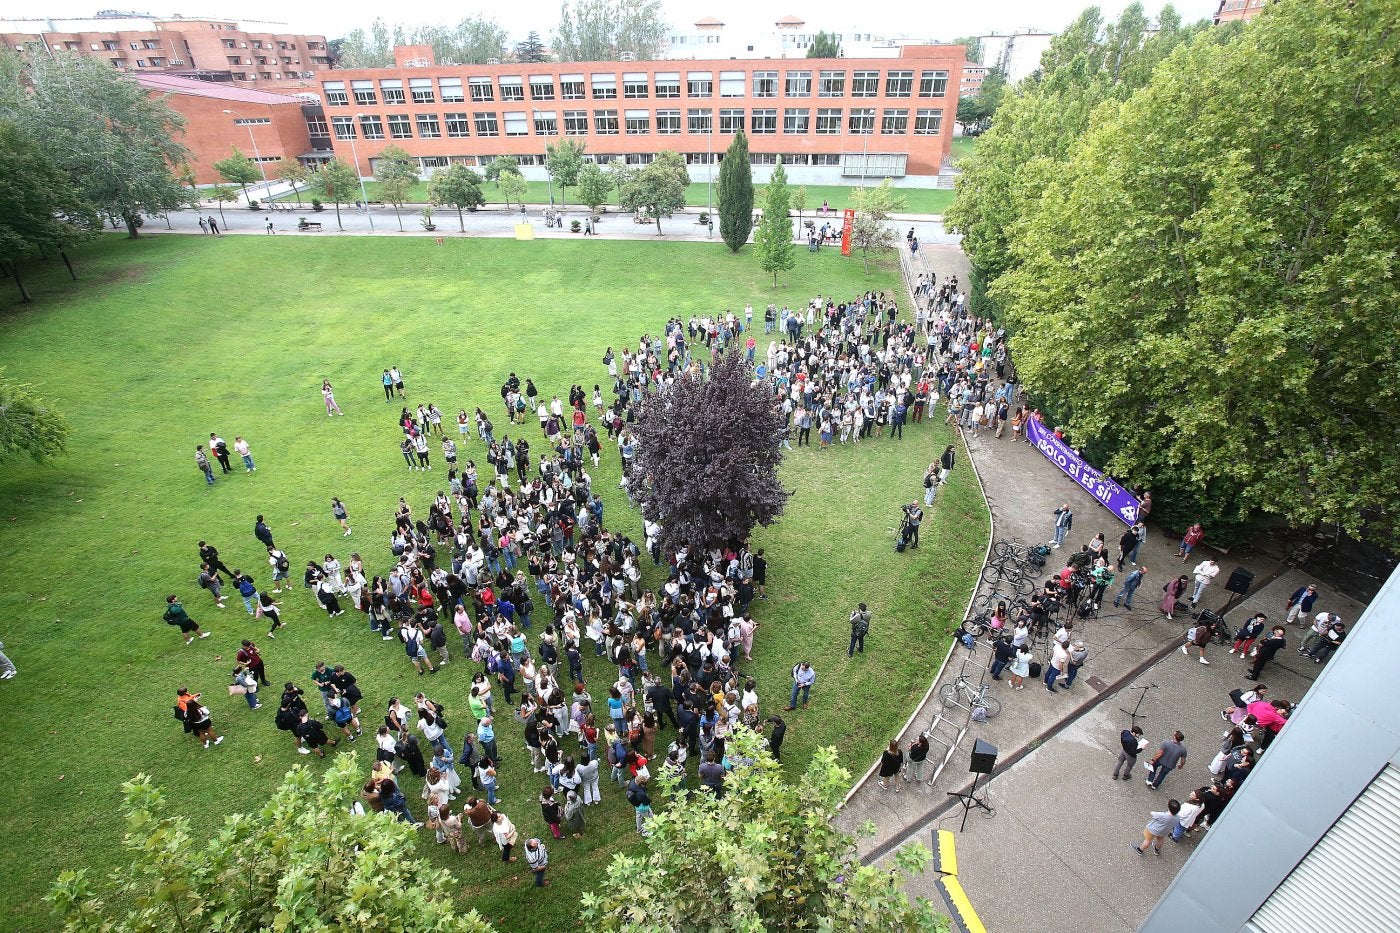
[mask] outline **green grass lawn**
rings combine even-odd
[[[157,236],[133,242],[112,236],[72,255],[82,282],[70,282],[60,263],[26,275],[36,303],[22,308],[0,298],[0,364],[63,410],[74,428],[70,451],[49,467],[9,463],[0,478],[0,548],[12,557],[0,591],[0,634],[21,675],[0,685],[0,753],[11,765],[0,793],[8,855],[0,865],[0,930],[49,930],[51,920],[39,898],[62,867],[86,867],[99,879],[123,865],[118,785],[138,772],[150,773],[203,837],[230,812],[256,809],[290,766],[321,762],[299,755],[273,725],[276,689],[257,713],[225,691],[239,638],[258,639],[275,685],[291,678],[305,684],[316,660],[345,663],[363,685],[366,737],[354,746],[367,770],[374,751],[370,736],[389,697],[425,690],[448,706],[454,746],[472,723],[464,697],[473,666],[453,639],[454,662],[434,678],[417,678],[399,646],[371,636],[358,614],[328,620],[300,586],[284,599],[285,628],[269,642],[232,593],[223,612],[196,585],[198,539],[216,544],[226,562],[268,580],[266,558],[251,532],[255,514],[263,512],[296,571],[308,559],[360,551],[370,573],[387,571],[389,515],[400,494],[420,511],[447,480],[439,456],[432,474],[407,472],[398,451],[397,406],[384,403],[378,373],[396,363],[405,374],[410,400],[499,412],[498,386],[509,371],[534,378],[544,394],[605,380],[601,351],[658,331],[668,316],[898,286],[892,268],[866,276],[858,259],[802,252],[785,288],[774,291],[752,257],[709,244],[472,240],[461,241]],[[819,673],[811,710],[792,714],[782,760],[797,771],[819,744],[836,744],[852,773],[863,773],[926,689],[974,582],[985,543],[985,511],[970,470],[959,469],[925,522],[923,548],[896,556],[891,543],[899,505],[920,496],[921,473],[951,439],[945,426],[910,427],[903,440],[790,454],[782,478],[795,491],[783,521],[755,536],[770,558],[769,600],[759,602],[754,673],[766,712],[785,706],[792,664],[809,658]],[[522,867],[505,868],[491,849],[457,856],[424,841],[423,854],[460,872],[455,894],[507,930],[562,930],[572,924],[579,893],[597,884],[607,857],[640,846],[626,801],[614,786],[589,819],[584,840],[551,843],[552,889],[541,898]],[[517,724],[499,728],[502,806],[527,836],[546,832]],[[211,431],[248,438],[259,468],[205,485],[192,451]],[[180,685],[203,692],[226,743],[206,752],[184,735],[169,710]],[[640,520],[621,497],[614,449],[593,477],[606,502],[605,524],[641,540]],[[188,648],[160,616],[171,591],[215,635]],[[844,660],[850,606],[863,599],[875,612],[865,655]],[[323,376],[332,380],[346,418],[326,418],[318,390]],[[332,494],[345,500],[355,533],[345,540],[328,509]],[[613,677],[585,651],[594,697]],[[410,777],[404,789],[421,817],[420,784]],[[479,442],[461,450],[489,473]]]
[[[977,137],[957,137],[952,140],[951,147],[950,158],[955,164],[964,158],[972,154],[976,146],[977,141]]]
[[[907,200],[905,210],[912,213],[941,213],[952,203],[954,191],[945,189],[900,187],[899,194]],[[852,194],[859,186],[807,185],[806,215],[810,215],[826,201],[834,211],[850,206]],[[686,196],[688,206],[702,207],[715,202],[707,184],[697,183],[688,186]],[[530,181],[525,203],[543,205],[549,203],[549,187],[546,181]],[[427,202],[427,182],[418,182],[411,188],[407,203],[421,205]],[[501,207],[504,199],[494,183],[488,181],[483,187],[483,192],[488,201],[488,207]],[[366,181],[366,189],[371,200],[378,200],[380,196],[378,182]],[[575,192],[570,188],[562,200],[570,204],[574,204]],[[615,190],[607,202],[615,207],[618,202]],[[758,206],[762,205],[761,184],[754,203]],[[556,203],[561,203],[561,192],[556,188],[554,192]],[[309,197],[303,192],[301,200],[309,205]],[[294,196],[284,195],[279,200],[295,200]]]

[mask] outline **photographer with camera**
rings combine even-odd
[[[902,543],[907,547],[919,547],[919,532],[923,517],[923,512],[916,500],[902,507],[903,516],[900,535]]]

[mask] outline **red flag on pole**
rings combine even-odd
[[[841,243],[841,252],[843,256],[849,256],[851,252],[851,245],[855,215],[854,209],[847,209],[843,211],[844,219]]]

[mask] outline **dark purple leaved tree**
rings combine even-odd
[[[704,548],[746,538],[755,525],[769,525],[782,514],[789,494],[778,481],[784,418],[771,393],[753,383],[752,374],[742,352],[737,347],[714,361],[708,381],[683,374],[668,389],[645,398],[638,425],[638,448],[631,474],[645,517],[663,525],[662,548],[669,549],[684,543]]]

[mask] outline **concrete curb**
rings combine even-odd
[[[1117,696],[1122,690],[1152,667],[1180,648],[1179,642],[1173,639],[1142,661],[1104,691],[1088,697],[1066,715],[1008,755],[1001,758],[992,773],[981,783],[984,787],[998,776],[1017,764],[1032,752],[1110,697]],[[909,839],[924,831],[930,823],[956,808],[958,804],[951,799],[927,811],[900,833],[877,845],[861,858],[863,864],[871,864],[888,855]],[[949,793],[969,793],[973,784],[969,782]]]
[[[966,619],[971,616],[973,603],[981,586],[981,572],[986,566],[995,537],[995,520],[979,470],[960,431],[956,435],[961,445],[963,454],[972,467],[987,512],[989,536],[982,564],[978,571],[977,581],[971,591],[961,619]],[[954,638],[928,689],[898,734],[902,737],[926,709],[959,642]],[[873,763],[864,775],[856,782],[837,807],[838,813],[862,789],[878,769],[878,761]],[[901,249],[901,272],[912,301],[917,302],[913,295],[904,254]]]

